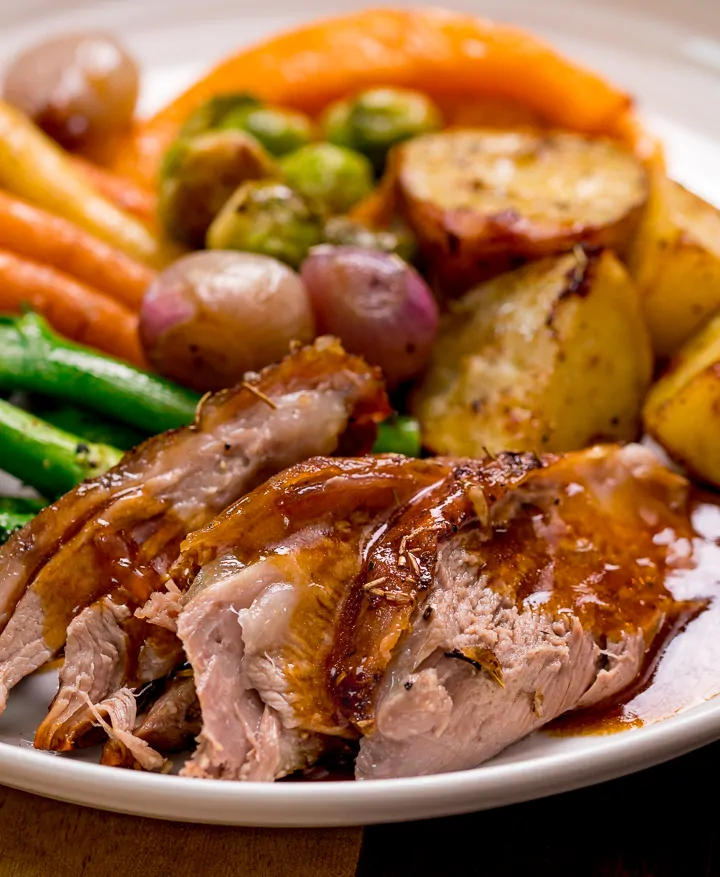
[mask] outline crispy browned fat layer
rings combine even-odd
[[[395,509],[388,522],[369,541],[357,579],[347,596],[337,628],[335,644],[329,663],[329,685],[342,714],[353,724],[359,727],[372,720],[374,695],[401,637],[410,629],[413,616],[423,604],[434,581],[440,545],[469,525],[487,526],[496,504],[532,472],[549,461],[549,457],[542,463],[535,455],[505,453],[490,461],[445,461],[445,477],[426,490],[418,491],[411,501]]]
[[[609,445],[569,454],[529,473],[525,480],[492,507],[486,527],[480,522],[441,544],[432,593],[398,646],[374,694],[371,721],[364,726],[355,775],[361,779],[419,775],[474,767],[563,712],[596,704],[619,693],[640,675],[648,650],[660,645],[670,632],[664,623],[680,609],[664,585],[668,569],[692,564],[692,529],[687,510],[687,482],[665,469],[649,450],[636,445],[621,447]]]
[[[339,733],[348,722],[337,714],[334,691],[327,684],[327,673],[335,640],[341,636],[345,621],[340,618],[350,588],[364,589],[358,578],[363,565],[365,538],[387,526],[393,512],[422,492],[441,484],[454,467],[452,463],[437,459],[422,460],[390,456],[350,459],[315,458],[280,473],[215,519],[208,527],[192,533],[184,543],[181,556],[171,572],[174,581],[186,594],[186,605],[223,574],[206,574],[194,581],[201,569],[211,567],[217,559],[232,557],[233,563],[250,566],[266,556],[283,565],[285,557],[297,576],[299,596],[279,662],[287,668],[288,682],[297,692],[293,709],[303,717],[303,727],[325,733]],[[407,606],[396,601],[394,609],[405,616]],[[195,643],[185,642],[186,648],[192,656]]]
[[[640,456],[635,478],[627,461],[631,453],[604,448],[564,456],[500,455],[494,462],[457,464],[445,479],[397,510],[367,551],[356,585],[348,594],[338,627],[330,669],[331,686],[342,713],[359,728],[373,721],[375,693],[397,648],[418,617],[438,574],[443,545],[457,535],[460,553],[475,557],[488,587],[503,594],[514,606],[528,608],[542,591],[541,608],[552,616],[570,611],[597,641],[616,641],[628,632],[639,633],[649,646],[673,603],[663,584],[668,550],[662,539],[653,538],[667,526],[679,537],[691,533],[686,511],[686,483],[656,463],[649,476],[640,471],[648,463]]]

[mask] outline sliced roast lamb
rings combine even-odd
[[[232,389],[207,397],[200,406],[194,425],[155,437],[130,453],[108,474],[84,483],[52,505],[15,536],[0,551],[0,712],[13,685],[56,655],[69,640],[60,691],[36,738],[40,748],[71,749],[79,729],[89,723],[88,702],[98,703],[126,684],[138,685],[169,672],[182,652],[175,638],[133,615],[161,587],[187,533],[208,523],[216,514],[282,468],[318,453],[367,451],[374,438],[375,424],[389,413],[381,378],[360,359],[348,355],[332,339],[319,339],[314,346],[300,350]]]
[[[400,643],[375,691],[371,729],[361,741],[355,776],[361,779],[431,774],[476,766],[562,713],[594,704],[629,686],[675,605],[663,583],[668,566],[688,559],[674,556],[674,546],[693,534],[687,514],[687,483],[661,466],[650,452],[635,445],[624,448],[597,448],[568,455],[531,474],[496,507],[488,528],[476,527],[445,543],[438,556],[433,589],[409,635]]]
[[[177,628],[195,675],[203,722],[197,752],[183,771],[190,776],[271,780],[312,763],[335,737],[361,739],[355,774],[360,779],[427,774],[475,766],[553,718],[616,693],[633,680],[674,604],[662,581],[673,560],[673,542],[692,533],[687,512],[687,484],[639,446],[601,446],[559,457],[506,455],[483,463],[443,460],[412,461],[393,457],[353,460],[313,460],[284,472],[222,514],[212,525],[190,536],[172,573],[181,593]]]

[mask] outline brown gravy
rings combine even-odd
[[[644,671],[632,686],[611,702],[586,710],[564,716],[550,723],[545,729],[551,733],[566,735],[611,733],[661,720],[720,694],[720,496],[697,491],[692,498],[691,517],[695,535],[690,545],[687,539],[677,539],[675,546],[678,553],[688,555],[686,568],[676,570],[666,578],[665,585],[679,605],[666,624],[666,636],[658,638],[659,646],[648,654]]]

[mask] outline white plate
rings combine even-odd
[[[466,772],[415,779],[353,783],[281,784],[227,783],[104,768],[77,757],[68,758],[32,750],[32,735],[54,691],[55,675],[48,672],[25,681],[12,695],[9,708],[0,720],[0,783],[60,799],[128,813],[188,821],[265,826],[329,826],[403,820],[453,814],[513,803],[599,782],[670,759],[720,737],[720,699],[698,704],[679,715],[648,726],[606,736],[558,737],[537,733],[480,768]],[[610,0],[598,4],[555,0],[488,0],[484,3],[465,0],[451,5],[526,25],[635,92],[651,125],[665,140],[673,175],[720,206],[720,117],[712,111],[720,96],[720,8],[710,2],[702,7],[672,0]],[[256,2],[204,0],[199,14],[196,0],[177,0],[171,3],[128,0],[86,4],[61,0],[3,0],[0,10],[0,62],[37,37],[64,30],[101,27],[121,33],[143,64],[146,80],[143,108],[151,109],[187,84],[203,67],[242,44],[307,16],[327,14],[364,5],[360,2],[269,0],[260,14]]]

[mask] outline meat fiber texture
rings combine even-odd
[[[372,457],[350,460],[315,459],[285,471],[223,513],[214,523],[190,536],[172,573],[178,593],[177,630],[194,673],[203,722],[196,752],[183,771],[188,776],[269,781],[308,766],[339,739],[359,743],[355,775],[360,780],[429,774],[474,767],[562,713],[598,702],[624,689],[637,675],[674,604],[662,581],[675,561],[674,542],[690,535],[686,481],[664,468],[650,452],[636,445],[607,445],[562,456],[504,455],[485,461]]]

